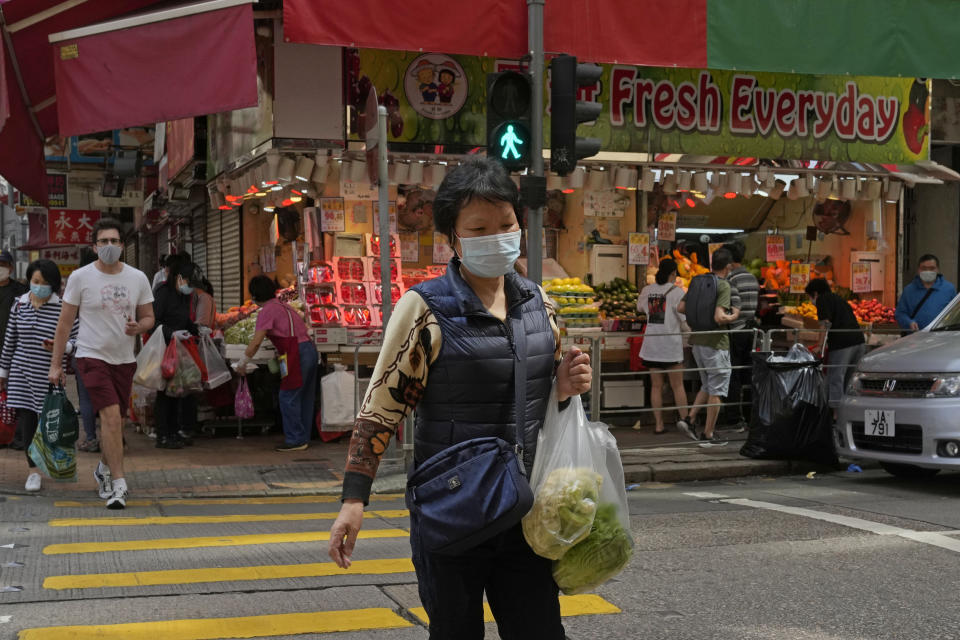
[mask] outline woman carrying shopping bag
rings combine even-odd
[[[160,285],[155,293],[154,310],[157,325],[161,325],[165,341],[168,345],[173,338],[186,339],[199,334],[196,319],[196,301],[193,295],[194,289],[191,282],[195,280],[197,267],[191,262],[179,262],[173,266],[166,282]],[[197,407],[195,396],[174,397],[162,390],[157,392],[155,404],[156,448],[180,449],[193,443],[190,437],[196,425]]]
[[[274,449],[281,452],[301,451],[307,449],[314,420],[318,355],[302,317],[293,309],[276,298],[276,292],[279,288],[275,281],[265,276],[256,276],[249,283],[249,291],[253,299],[261,308],[257,317],[254,336],[237,366],[240,376],[245,375],[245,366],[257,351],[265,338],[269,338],[278,352],[281,380],[279,398],[285,441]]]
[[[36,260],[26,268],[31,291],[16,299],[12,308],[0,358],[0,389],[8,393],[8,405],[16,409],[17,417],[28,450],[37,428],[44,401],[49,389],[49,383],[46,373],[49,368],[53,343],[62,303],[57,293],[61,285],[61,275],[56,264],[49,260]],[[42,480],[33,461],[27,454],[27,462],[30,470],[24,488],[32,493],[41,489]],[[65,349],[65,358],[73,353],[80,321],[75,321]]]
[[[429,617],[431,640],[452,640],[484,636],[483,598],[485,591],[502,637],[535,640],[563,640],[557,585],[551,573],[551,561],[536,555],[524,539],[516,496],[522,494],[537,454],[538,437],[554,386],[560,405],[590,388],[591,372],[588,356],[573,348],[562,358],[554,311],[540,287],[514,272],[521,244],[519,191],[508,173],[494,160],[472,156],[446,175],[434,202],[435,231],[446,234],[456,255],[448,264],[445,276],[419,284],[400,298],[391,318],[368,390],[355,422],[344,476],[341,511],[329,534],[329,555],[340,568],[349,567],[380,458],[407,414],[416,409],[413,474],[408,484],[407,503],[411,510],[410,539],[421,599]],[[470,456],[464,464],[479,472],[425,477],[442,461],[449,470],[450,454]],[[453,502],[456,518],[434,517]],[[503,484],[483,484],[487,470]],[[487,506],[496,506],[496,521],[487,520]],[[493,445],[495,455],[472,455]],[[458,542],[455,555],[448,554],[452,542]]]

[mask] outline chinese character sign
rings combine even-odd
[[[768,235],[766,238],[766,261],[768,262],[781,261],[785,259],[785,252],[784,237],[779,235]]]
[[[677,221],[677,214],[674,210],[661,215],[658,221],[658,240],[665,241],[675,241],[676,237]]]
[[[791,264],[790,269],[790,293],[804,293],[811,276],[810,264]]]
[[[854,293],[867,293],[873,291],[873,286],[871,280],[871,267],[870,263],[864,262],[854,262],[852,265],[852,284],[851,288]]]
[[[341,232],[345,231],[345,215],[344,202],[342,198],[320,198],[321,228],[321,232]]]
[[[53,245],[93,245],[93,226],[100,218],[100,212],[89,210],[57,209],[50,209],[48,223],[48,244]]]
[[[628,238],[629,238],[628,261],[629,265],[645,265],[649,263],[649,234],[643,233],[636,233],[630,232]]]

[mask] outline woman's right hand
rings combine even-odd
[[[340,512],[331,529],[329,540],[329,547],[328,552],[330,557],[339,568],[348,569],[352,563],[351,558],[362,523],[363,517],[363,501],[355,499],[348,499],[343,502]]]
[[[7,378],[0,378],[0,392],[6,391],[7,387]]]

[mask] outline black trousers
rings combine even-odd
[[[30,457],[28,451],[37,429],[39,420],[39,414],[31,410],[16,409],[17,423],[17,432],[21,434],[22,440],[24,444],[24,450],[28,464],[30,468],[36,468],[36,465]]]
[[[752,366],[751,354],[755,335],[747,333],[731,333],[730,339],[731,366]],[[752,372],[751,368],[732,370],[728,392],[727,403],[750,402],[750,397],[742,396],[743,387],[750,385],[752,380]],[[731,406],[725,408],[724,414],[729,421],[736,422],[743,420],[749,421],[749,406]]]
[[[188,396],[181,398],[172,397],[167,395],[162,391],[158,391],[155,404],[155,422],[158,437],[167,437],[176,435],[179,430],[191,431],[195,428],[197,419],[197,401],[195,396]]]
[[[551,561],[536,555],[525,541],[520,524],[462,555],[446,556],[427,552],[420,548],[418,524],[411,519],[411,544],[421,600],[429,619],[430,640],[478,640],[484,637],[483,596],[485,592],[502,640],[564,640],[565,635],[560,616],[559,590],[552,576]]]

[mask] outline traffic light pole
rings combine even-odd
[[[530,74],[532,78],[531,138],[530,151],[531,164],[530,169],[531,176],[544,177],[543,142],[544,70],[544,47],[543,42],[544,8],[545,0],[527,0],[528,12],[528,43],[530,58]],[[527,222],[527,278],[539,284],[542,279],[542,250],[544,206],[529,207]]]

